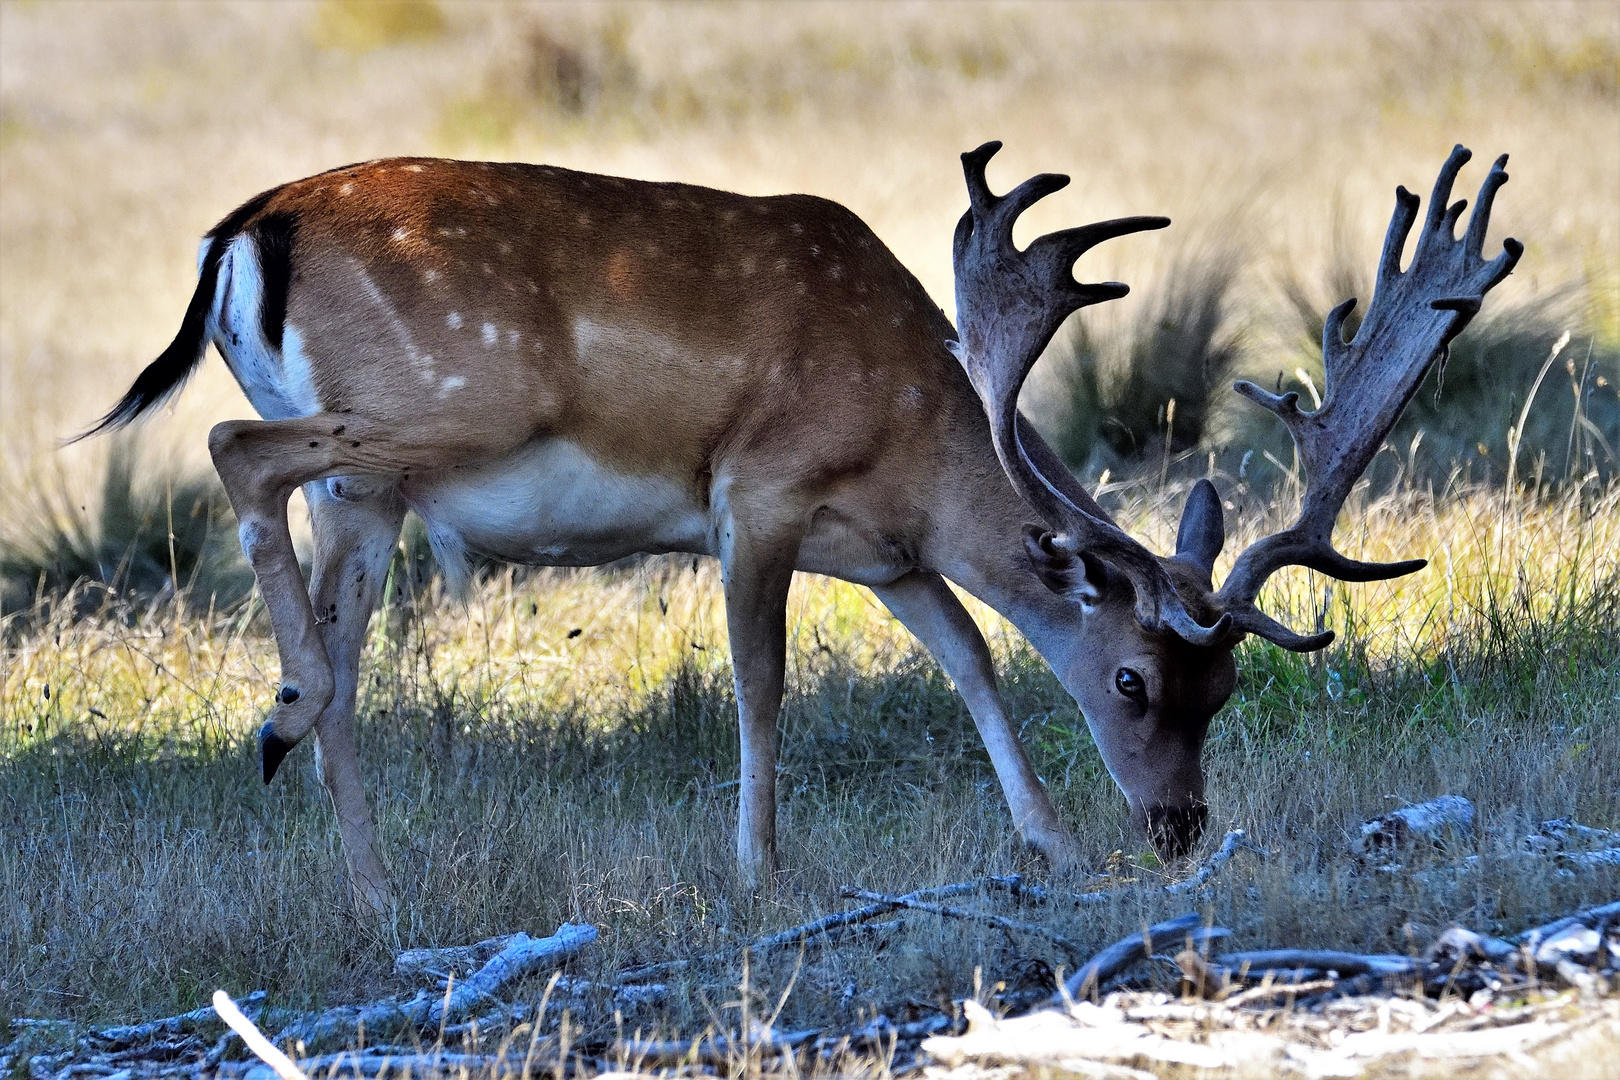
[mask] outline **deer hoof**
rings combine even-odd
[[[267,785],[271,782],[281,763],[293,746],[275,734],[272,722],[266,722],[259,731],[259,746],[261,758],[261,767],[263,782]]]

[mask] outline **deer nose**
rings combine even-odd
[[[1157,806],[1148,808],[1146,812],[1149,839],[1158,854],[1167,860],[1179,858],[1189,853],[1201,837],[1208,817],[1208,805],[1201,801],[1179,806]]]

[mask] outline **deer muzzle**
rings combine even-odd
[[[1202,835],[1208,818],[1208,805],[1201,800],[1182,805],[1160,805],[1148,807],[1145,812],[1146,826],[1148,837],[1157,854],[1167,861],[1185,856],[1196,846]]]

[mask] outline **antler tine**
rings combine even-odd
[[[1329,629],[1313,635],[1301,635],[1266,615],[1250,603],[1236,612],[1229,613],[1233,616],[1232,627],[1235,631],[1254,634],[1291,651],[1300,652],[1312,652],[1324,648],[1334,640],[1335,634]]]
[[[1484,241],[1490,213],[1496,194],[1508,178],[1505,168],[1509,155],[1503,154],[1498,158],[1482,183],[1476,202],[1476,210],[1464,239],[1465,247],[1471,254],[1482,257]]]
[[[1373,301],[1352,342],[1343,340],[1343,323],[1357,301],[1349,299],[1329,312],[1323,331],[1325,390],[1321,406],[1310,414],[1299,409],[1297,393],[1274,395],[1245,380],[1234,388],[1282,419],[1298,447],[1308,481],[1300,516],[1292,527],[1258,541],[1241,554],[1217,596],[1237,627],[1301,652],[1326,645],[1332,635],[1299,636],[1264,616],[1252,603],[1271,574],[1285,565],[1303,565],[1344,581],[1366,581],[1397,577],[1423,568],[1427,560],[1374,563],[1349,559],[1331,547],[1332,530],[1341,506],[1439,354],[1479,310],[1485,293],[1509,275],[1523,250],[1516,240],[1504,240],[1504,253],[1487,263],[1480,254],[1495,194],[1507,179],[1504,154],[1486,177],[1464,238],[1454,233],[1467,202],[1447,205],[1458,172],[1472,155],[1457,145],[1437,175],[1424,225],[1407,271],[1399,263],[1421,201],[1401,186],[1384,244]]]
[[[991,141],[962,156],[971,206],[957,226],[954,243],[959,335],[949,346],[963,366],[989,415],[993,445],[1006,472],[1024,498],[1061,535],[1057,543],[1071,554],[1084,550],[1101,557],[1129,577],[1135,587],[1138,620],[1151,629],[1169,629],[1198,644],[1214,644],[1229,635],[1230,620],[1224,618],[1214,627],[1201,627],[1189,616],[1166,572],[1152,553],[1120,530],[1019,415],[1016,398],[1030,370],[1066,317],[1079,308],[1125,295],[1129,288],[1121,283],[1081,284],[1074,279],[1071,268],[1080,255],[1105,239],[1169,225],[1168,218],[1150,217],[1119,219],[1045,235],[1020,252],[1011,239],[1017,217],[1037,200],[1065,186],[1069,178],[1054,174],[1034,176],[1003,197],[992,194],[985,178],[985,166],[1002,144]]]

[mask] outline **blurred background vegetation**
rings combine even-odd
[[[1215,475],[1238,507],[1262,501],[1295,470],[1282,426],[1229,390],[1237,376],[1301,391],[1321,390],[1320,331],[1324,311],[1367,287],[1397,182],[1424,189],[1453,141],[1514,156],[1492,239],[1513,233],[1529,245],[1525,260],[1417,397],[1369,475],[1374,485],[1502,484],[1510,473],[1536,488],[1603,483],[1614,473],[1620,429],[1620,7],[1577,3],[1250,3],[842,5],[442,4],[431,1],[0,3],[0,499],[0,610],[10,612],[83,579],[127,600],[187,587],[198,603],[237,601],[247,587],[226,505],[201,452],[208,425],[248,411],[221,364],[211,363],[181,403],[130,438],[61,449],[168,339],[194,281],[194,238],[253,191],[350,160],[404,152],[519,159],[756,192],[809,191],[840,200],[862,214],[950,311],[949,233],[963,199],[956,153],[992,136],[1008,142],[992,180],[1002,186],[1044,168],[1073,173],[1074,188],[1032,212],[1019,234],[1125,213],[1170,213],[1177,226],[1088,256],[1084,276],[1131,281],[1134,295],[1073,320],[1034,375],[1023,404],[1078,473],[1116,499],[1141,486]],[[408,539],[415,578],[432,569]],[[1554,342],[1570,338],[1543,375]]]

